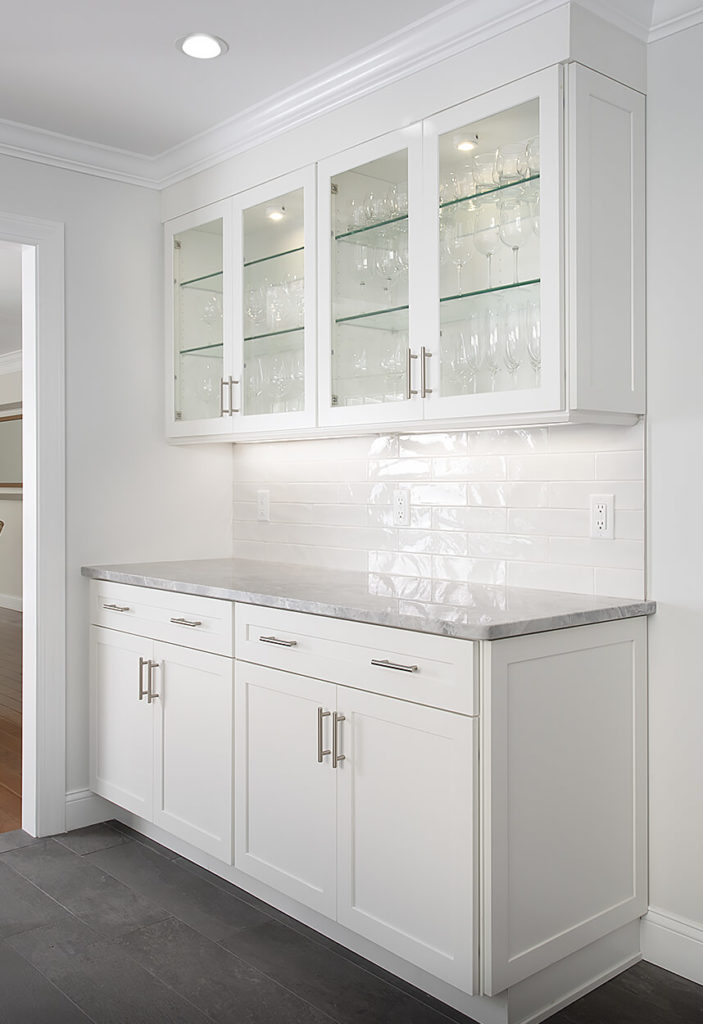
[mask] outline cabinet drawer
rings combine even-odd
[[[476,657],[477,645],[469,641],[421,633],[394,628],[237,603],[235,617],[237,659],[246,661],[469,715],[478,714]]]
[[[225,656],[233,657],[233,604],[227,601],[96,580],[91,582],[91,622],[97,625],[174,644]]]

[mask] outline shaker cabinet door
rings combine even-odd
[[[235,866],[305,905],[333,919],[335,911],[335,773],[331,766],[331,729],[337,689],[331,684],[260,666],[237,662],[235,670]]]
[[[477,990],[477,805],[475,797],[477,755],[476,734],[478,720],[356,690],[338,688],[338,707],[345,720],[339,723],[338,747],[345,756],[337,770],[338,802],[338,922],[469,994]]]

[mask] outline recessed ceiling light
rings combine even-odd
[[[279,221],[283,219],[285,215],[285,209],[284,205],[279,207],[268,207],[266,210],[266,216],[273,221]]]
[[[468,152],[476,148],[476,145],[479,137],[475,135],[473,139],[466,139],[459,142],[456,147],[459,151],[464,152]]]
[[[177,41],[176,45],[182,52],[191,57],[199,59],[213,59],[227,52],[229,48],[227,42],[218,37],[203,33],[196,33],[183,38]]]

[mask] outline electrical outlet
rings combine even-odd
[[[393,493],[393,526],[404,527],[409,526],[410,510],[410,492],[406,489],[396,489]]]
[[[590,496],[591,514],[591,537],[603,539],[614,539],[614,494],[595,494]]]
[[[269,490],[259,489],[261,490],[257,490],[257,521],[262,522],[270,522],[270,494]]]

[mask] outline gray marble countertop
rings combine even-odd
[[[472,640],[489,640],[654,613],[657,605],[651,601],[589,596],[566,593],[475,584],[462,587],[461,603],[454,604],[421,602],[379,592],[385,589],[382,579],[372,574],[298,565],[235,559],[202,560],[91,566],[82,567],[82,575],[92,578],[195,595],[273,607]]]

